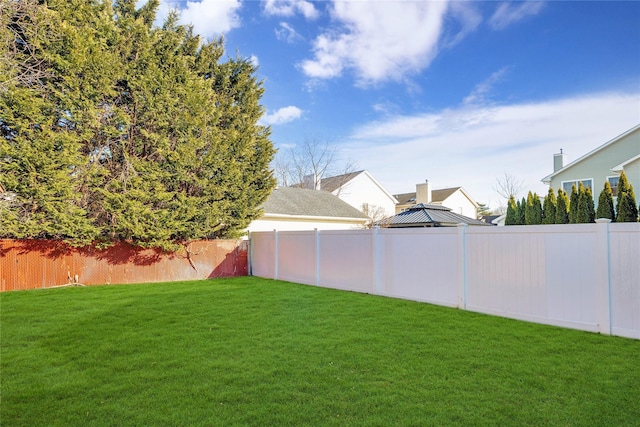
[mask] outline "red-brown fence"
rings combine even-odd
[[[86,285],[139,283],[188,280],[248,275],[247,243],[242,241],[226,240],[196,241],[176,252],[168,253],[152,249],[142,249],[123,242],[102,250],[89,247],[85,248],[73,248],[59,241],[41,240],[0,240],[0,291],[5,291],[44,288],[76,283]]]

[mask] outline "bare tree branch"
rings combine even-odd
[[[384,208],[376,205],[372,205],[365,202],[362,207],[361,211],[371,219],[365,226],[365,228],[371,228],[374,226],[380,226],[380,222],[387,217],[386,212]]]
[[[275,174],[281,186],[292,186],[299,185],[315,189],[320,187],[320,181],[324,178],[331,176],[347,174],[353,172],[355,167],[355,162],[343,162],[339,157],[339,153],[336,147],[319,141],[315,139],[306,139],[303,143],[284,152],[278,152],[273,164]]]
[[[521,180],[519,180],[514,176],[506,172],[505,172],[503,176],[496,179],[496,186],[494,186],[494,190],[502,197],[507,200],[512,196],[516,199],[524,187],[524,182]]]

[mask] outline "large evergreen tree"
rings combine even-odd
[[[543,224],[554,224],[556,221],[556,216],[557,202],[554,190],[551,188],[549,188],[548,193],[544,200],[543,211]]]
[[[60,14],[40,6],[36,2],[25,0],[24,2],[4,1],[0,2],[0,20],[2,27],[2,47],[8,49],[3,53],[0,80],[0,179],[7,190],[18,196],[0,217],[0,237],[37,238],[63,238],[71,236],[82,241],[90,241],[98,229],[92,224],[81,204],[82,195],[78,191],[77,174],[87,161],[80,153],[83,140],[82,129],[75,128],[68,120],[71,113],[67,104],[62,102],[65,91],[74,97],[73,88],[65,85],[64,76],[61,69],[70,63],[59,54],[76,39],[80,39],[77,28],[65,25]]]
[[[615,215],[613,201],[613,195],[611,186],[609,181],[605,181],[603,190],[600,193],[598,202],[598,206],[596,214],[596,218],[605,218],[610,220],[615,221]]]
[[[61,238],[84,244],[93,240],[128,239],[141,246],[172,247],[175,242],[204,238],[235,237],[260,213],[258,209],[275,185],[269,166],[274,153],[267,128],[257,124],[263,110],[259,103],[264,90],[255,76],[256,69],[248,60],[237,57],[223,61],[224,50],[221,39],[205,43],[188,27],[177,25],[177,15],[171,15],[162,28],[153,28],[158,0],[152,0],[137,10],[135,0],[70,1],[50,0],[46,5],[29,0],[22,2],[2,2],[2,33],[4,41],[23,54],[10,58],[0,70],[0,131],[0,178],[8,191],[17,193],[17,200],[1,218],[2,236]],[[22,78],[34,64],[42,69],[30,79]],[[26,13],[15,5],[29,5]]]
[[[559,188],[558,191],[555,224],[569,224],[569,200],[567,195],[565,191],[561,188]]]

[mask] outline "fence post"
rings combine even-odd
[[[596,268],[597,280],[596,298],[597,310],[597,328],[599,333],[608,335],[612,334],[611,282],[610,235],[609,224],[612,220],[604,218],[596,219],[597,235],[597,253],[596,260],[597,264]]]
[[[458,230],[458,304],[458,308],[466,310],[467,294],[467,269],[466,260],[467,256],[466,239],[466,232],[467,224],[461,223],[457,224]]]
[[[252,265],[253,251],[252,236],[252,232],[249,232],[247,242],[248,246],[247,255],[248,259],[247,260],[247,272],[248,276],[252,276]]]
[[[319,231],[316,227],[315,230],[315,284],[317,286],[321,285],[320,284],[320,275],[321,277],[320,270],[320,264],[321,260],[320,255],[320,235]]]
[[[374,294],[379,295],[381,290],[380,270],[379,241],[379,226],[374,226],[372,229],[372,254],[373,268]]]
[[[278,255],[279,250],[278,245],[279,247],[278,240],[278,231],[275,229],[273,230],[274,234],[274,260],[275,264],[274,273],[274,279],[278,281],[278,273],[279,253]]]

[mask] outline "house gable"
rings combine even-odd
[[[383,208],[385,216],[393,215],[395,205],[397,201],[368,171],[363,170],[357,172],[326,178],[321,180],[321,189],[332,193],[353,207],[359,210],[365,209],[365,205],[369,207]]]
[[[443,189],[431,190],[431,198],[428,204],[435,205],[440,205],[448,207],[456,213],[469,217],[475,218],[477,211],[478,205],[461,186]],[[410,207],[419,202],[425,202],[421,200],[417,200],[417,192],[406,193],[395,195],[399,203],[396,206],[396,214]]]
[[[640,124],[600,146],[581,157],[542,179],[543,182],[555,190],[564,186],[570,189],[570,185],[575,182],[582,182],[586,185],[591,185],[594,199],[597,205],[598,195],[602,190],[606,181],[617,177],[623,169],[630,183],[636,188],[640,188],[640,163],[638,159],[640,155]]]

